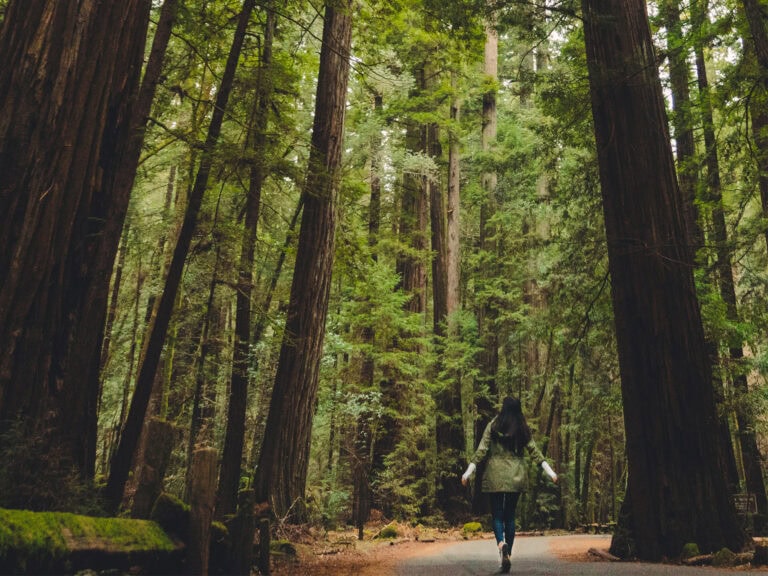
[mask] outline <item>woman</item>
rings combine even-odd
[[[527,471],[523,453],[524,449],[544,470],[555,483],[558,477],[548,463],[534,441],[522,411],[519,399],[507,396],[503,401],[500,412],[486,427],[479,445],[467,469],[462,477],[462,484],[466,485],[476,468],[476,464],[487,458],[487,464],[482,480],[481,491],[489,494],[494,532],[501,559],[501,570],[507,572],[510,568],[510,556],[515,534],[515,512],[519,497],[527,489]]]

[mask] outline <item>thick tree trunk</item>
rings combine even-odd
[[[89,0],[71,4],[45,0],[16,0],[7,6],[0,37],[0,164],[0,279],[0,422],[23,417],[34,426],[48,430],[63,459],[89,478],[94,474],[99,362],[111,272],[123,222],[108,231],[117,201],[108,191],[128,146],[149,18],[150,0],[105,3]]]
[[[217,94],[216,101],[197,175],[193,186],[190,192],[183,222],[173,254],[163,292],[157,301],[143,346],[142,361],[127,420],[122,431],[118,447],[112,459],[110,473],[104,495],[115,509],[119,506],[138,442],[160,357],[181,280],[186,258],[196,226],[204,194],[207,188],[213,157],[213,153],[218,140],[234,78],[248,23],[256,0],[245,0],[240,15],[223,76]]]
[[[261,62],[259,69],[256,101],[252,113],[249,144],[255,159],[250,171],[250,180],[245,209],[245,222],[242,238],[237,282],[235,338],[225,439],[219,478],[217,518],[235,512],[241,471],[245,432],[251,349],[251,306],[256,237],[261,203],[261,193],[266,174],[266,156],[268,117],[271,95],[271,74],[272,48],[275,26],[275,12],[271,4],[266,7],[267,14],[265,22]]]
[[[352,0],[345,0],[339,8],[326,5],[310,159],[306,181],[302,193],[305,203],[284,336],[267,423],[269,434],[265,437],[256,471],[255,490],[257,501],[269,501],[278,516],[287,515],[296,502],[303,499],[309,460],[309,449],[330,290],[334,251],[338,185],[341,165],[345,108],[349,73],[352,20]]]
[[[612,544],[612,553],[625,557],[630,551],[642,559],[653,560],[678,556],[685,542],[696,542],[704,552],[727,546],[736,551],[746,542],[726,486],[724,452],[720,440],[710,364],[707,354],[693,278],[693,263],[674,168],[663,99],[645,6],[642,0],[583,0],[585,38],[600,172],[621,375],[629,471],[627,492],[619,527]]]

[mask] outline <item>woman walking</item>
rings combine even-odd
[[[528,478],[524,455],[524,449],[533,460],[541,465],[553,482],[557,482],[557,475],[552,469],[535,443],[522,411],[520,400],[513,397],[505,397],[499,413],[486,427],[479,445],[466,471],[462,476],[462,484],[466,485],[478,464],[487,458],[487,463],[481,485],[481,492],[489,494],[492,517],[493,528],[501,560],[501,570],[506,573],[510,568],[510,556],[515,534],[515,513],[520,494],[526,490]]]

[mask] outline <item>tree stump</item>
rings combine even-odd
[[[230,532],[232,540],[231,566],[232,574],[240,576],[250,576],[253,560],[253,554],[256,523],[254,512],[254,490],[244,490],[239,493],[238,512],[230,523]]]
[[[192,459],[192,469],[190,481],[190,533],[188,559],[189,573],[195,576],[207,576],[210,547],[210,531],[213,518],[216,492],[217,470],[217,451],[212,448],[203,448],[194,452]]]
[[[768,565],[768,545],[756,545],[752,562],[757,566],[761,566]]]
[[[270,575],[270,555],[271,539],[270,522],[268,518],[262,517],[259,521],[259,528],[260,542],[259,549],[260,551],[258,565],[259,570],[262,575]]]
[[[144,462],[140,469],[137,488],[134,497],[131,513],[131,517],[144,519],[149,518],[154,502],[163,490],[163,482],[173,445],[173,427],[171,423],[157,419],[152,419],[148,422],[145,437]]]

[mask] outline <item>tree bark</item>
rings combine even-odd
[[[289,514],[293,504],[303,498],[308,467],[310,441],[329,298],[334,250],[338,186],[341,164],[345,107],[349,74],[352,21],[352,0],[345,0],[339,8],[326,4],[311,150],[307,176],[302,193],[305,203],[284,335],[267,424],[270,433],[265,437],[256,471],[255,490],[257,501],[269,501],[278,516]]]
[[[216,468],[218,456],[214,448],[204,448],[195,452],[191,463],[192,471],[190,494],[189,540],[188,561],[189,574],[193,576],[207,576],[210,554],[210,530],[215,508],[216,488]]]
[[[252,113],[249,146],[255,157],[251,170],[245,209],[245,221],[241,244],[237,283],[235,333],[235,338],[226,429],[219,480],[217,516],[221,517],[235,512],[245,437],[246,414],[251,352],[251,304],[253,288],[253,272],[262,187],[266,177],[266,157],[268,114],[272,94],[271,75],[272,48],[276,16],[271,3],[266,6],[266,19],[264,30],[261,60],[257,81],[256,100]]]
[[[152,419],[147,422],[147,429],[145,435],[145,455],[144,462],[138,473],[138,481],[130,517],[148,519],[158,496],[162,493],[164,478],[170,460],[174,439],[174,429],[172,424],[162,420]]]
[[[150,0],[105,3],[91,0],[69,4],[47,0],[14,1],[7,6],[0,34],[0,169],[0,310],[0,422],[24,418],[31,426],[50,431],[51,446],[57,446],[67,463],[75,466],[84,477],[92,477],[95,469],[99,361],[111,274],[120,234],[106,230],[118,202],[108,191],[128,146],[150,11]]]
[[[138,442],[160,357],[181,280],[186,258],[196,226],[204,194],[207,188],[214,152],[220,133],[248,23],[256,0],[245,0],[239,18],[233,41],[219,88],[213,113],[195,182],[190,192],[183,222],[172,257],[163,292],[156,303],[143,346],[142,361],[127,420],[122,431],[118,447],[112,459],[110,472],[105,491],[106,498],[115,509],[119,506]]]
[[[685,542],[697,542],[701,550],[738,549],[746,542],[727,490],[724,450],[720,442],[710,363],[707,354],[693,277],[693,262],[675,174],[664,106],[645,5],[641,0],[583,0],[585,38],[602,192],[622,388],[629,472],[627,492],[610,552],[621,557],[633,553],[646,561],[678,556]]]

